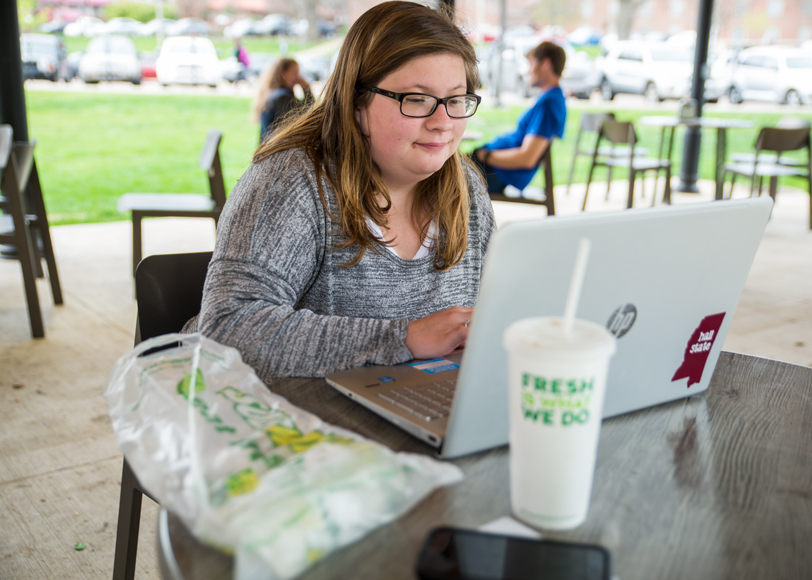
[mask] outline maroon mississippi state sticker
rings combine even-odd
[[[700,382],[704,371],[707,359],[726,313],[720,313],[705,317],[693,333],[686,347],[683,361],[673,377],[671,382],[684,378],[688,378],[687,387]]]

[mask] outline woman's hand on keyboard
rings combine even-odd
[[[409,322],[405,344],[415,358],[422,359],[443,356],[464,345],[468,335],[470,322],[473,315],[473,308],[457,306],[445,310],[439,311],[420,319]]]

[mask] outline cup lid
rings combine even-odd
[[[503,344],[506,349],[530,352],[537,352],[541,351],[554,352],[558,355],[575,355],[586,352],[605,351],[606,357],[614,354],[616,347],[616,338],[603,326],[594,322],[581,319],[574,319],[570,336],[564,334],[564,322],[562,317],[535,317],[521,319],[508,326],[503,335]]]

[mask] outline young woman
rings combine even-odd
[[[254,103],[253,114],[253,120],[260,123],[260,144],[282,122],[290,112],[302,105],[310,105],[315,101],[308,81],[301,76],[299,66],[296,60],[282,57],[274,65],[266,68],[262,73],[258,81],[259,89]],[[294,94],[294,89],[297,85],[301,87],[304,94],[304,100],[300,101]]]
[[[468,119],[479,104],[476,59],[472,46],[448,17],[425,6],[409,2],[387,2],[371,8],[351,28],[341,49],[335,71],[325,85],[321,102],[263,143],[229,199],[220,219],[216,247],[208,273],[197,328],[206,336],[237,349],[265,382],[284,376],[322,376],[329,372],[370,364],[391,364],[446,355],[465,343],[479,284],[484,254],[495,225],[491,206],[481,178],[457,150]]]

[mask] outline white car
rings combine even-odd
[[[88,45],[79,61],[78,74],[86,83],[97,83],[102,80],[115,81],[128,81],[139,85],[142,77],[140,60],[133,41],[127,37],[121,36],[104,36],[93,39]]]
[[[89,16],[81,16],[76,21],[66,25],[63,31],[63,35],[70,37],[76,37],[80,36],[91,37],[99,36],[107,33],[106,24],[98,18]]]
[[[643,94],[651,102],[659,102],[666,98],[682,98],[690,93],[693,74],[694,51],[660,42],[618,41],[611,48],[601,62],[601,74],[600,88],[603,98],[610,101],[617,93]]]
[[[738,103],[744,100],[757,100],[796,105],[812,103],[812,51],[788,47],[774,46],[747,48],[740,53],[728,95],[732,103]]]
[[[734,75],[738,66],[738,55],[741,49],[726,49],[716,54],[709,54],[708,59],[709,73],[704,85],[705,89],[705,100],[708,102],[717,102],[720,97],[728,96],[733,82]]]
[[[257,22],[253,19],[248,18],[237,20],[228,26],[225,27],[224,32],[224,36],[227,38],[240,38],[254,33],[254,28]]]
[[[215,88],[222,78],[222,68],[212,41],[204,37],[178,36],[168,38],[163,42],[160,53],[156,62],[156,70],[157,80],[164,86],[171,84],[207,85]]]
[[[117,34],[131,36],[137,36],[141,34],[144,24],[131,18],[125,17],[116,17],[107,22],[106,27],[106,32],[109,34]]]
[[[169,36],[176,36],[199,35],[206,36],[210,33],[210,28],[207,22],[199,18],[190,17],[180,19],[174,24],[166,29],[166,34]]]
[[[140,33],[141,36],[156,36],[159,32],[166,36],[168,30],[169,30],[176,25],[177,21],[173,19],[163,18],[161,19],[153,19],[142,26]]]

